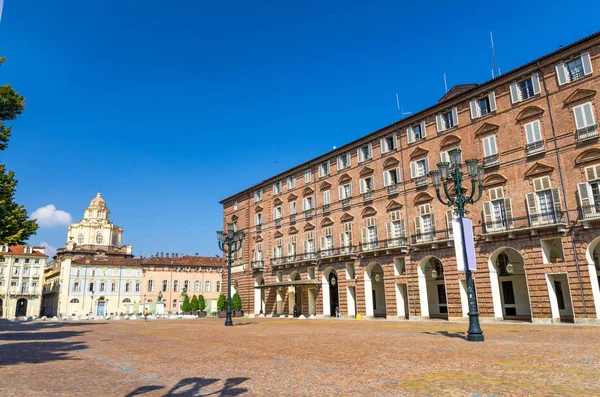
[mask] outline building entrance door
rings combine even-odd
[[[106,308],[105,303],[106,305],[105,301],[100,301],[99,303],[98,301],[97,312],[97,316],[105,316]]]
[[[15,316],[18,317],[26,316],[27,314],[27,300],[23,298],[22,298],[17,301],[16,311]]]
[[[336,272],[332,271],[329,276],[329,286],[330,308],[330,314],[332,317],[336,316],[339,311],[339,296],[337,278]]]

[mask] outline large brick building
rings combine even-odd
[[[484,190],[481,200],[468,209],[473,220],[477,266],[474,276],[479,311],[483,320],[522,319],[537,322],[597,322],[600,314],[599,270],[600,252],[600,148],[597,128],[600,80],[600,32],[484,83],[456,86],[431,107],[255,185],[222,201],[225,221],[247,234],[233,267],[233,287],[240,292],[247,313],[287,314],[332,315],[337,305],[342,316],[362,315],[393,318],[466,318],[467,308],[464,273],[457,271],[451,228],[452,212],[438,201],[427,173],[448,156],[448,151],[460,146],[464,159],[478,158],[485,167]]]

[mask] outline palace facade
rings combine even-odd
[[[242,250],[235,255],[232,288],[240,292],[246,313],[277,315],[331,316],[338,307],[342,316],[365,316],[407,319],[466,319],[468,310],[465,277],[457,268],[451,223],[454,213],[438,201],[428,173],[440,162],[448,160],[448,151],[460,147],[463,159],[479,159],[485,170],[482,200],[467,208],[473,221],[477,268],[474,274],[477,302],[482,321],[513,319],[537,322],[599,322],[600,310],[600,144],[597,124],[600,82],[600,32],[480,84],[457,85],[431,107],[255,185],[222,201],[225,225],[246,232]]]

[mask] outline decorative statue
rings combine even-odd
[[[158,301],[161,302],[162,300],[163,294],[162,296],[162,291],[159,291],[158,296]]]
[[[185,297],[187,294],[187,287],[184,286],[182,290],[181,296]]]

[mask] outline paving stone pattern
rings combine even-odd
[[[592,326],[511,324],[484,324],[486,343],[470,343],[464,340],[467,324],[440,322],[265,319],[234,319],[236,326],[226,328],[220,319],[191,320],[43,322],[15,323],[0,320],[0,396],[365,396],[600,396],[600,327]]]

